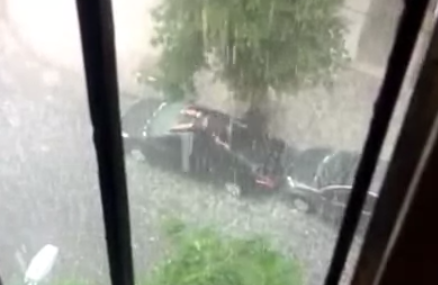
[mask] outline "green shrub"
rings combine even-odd
[[[167,258],[154,269],[147,277],[143,285],[296,285],[303,284],[301,268],[296,260],[285,257],[280,253],[271,249],[268,243],[263,238],[241,239],[223,236],[209,227],[200,229],[187,227],[180,223],[172,223],[166,230],[166,237],[169,242],[170,246]]]

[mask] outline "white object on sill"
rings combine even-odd
[[[50,272],[56,260],[59,250],[55,245],[47,244],[34,256],[30,262],[25,274],[24,282],[27,284],[36,284],[45,278]]]

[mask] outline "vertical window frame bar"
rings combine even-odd
[[[436,242],[438,238],[438,233],[432,225],[436,223],[436,203],[438,196],[436,191],[438,184],[436,178],[436,171],[438,168],[438,117],[436,117],[425,146],[404,204],[399,215],[398,220],[384,257],[380,261],[380,267],[373,284],[385,285],[400,284],[438,284],[438,277],[436,270],[438,263],[437,255],[438,253],[438,246]]]
[[[97,156],[98,172],[103,213],[107,248],[111,281],[113,285],[134,285],[131,243],[129,209],[121,133],[117,72],[111,0],[76,0],[81,38],[90,113],[93,130],[93,138]]]
[[[403,84],[403,80],[405,76],[426,11],[429,0],[405,0],[403,12],[398,26],[394,44],[388,62],[385,77],[380,90],[379,95],[374,107],[374,111],[366,141],[363,150],[361,159],[347,207],[345,211],[337,241],[335,247],[331,262],[324,284],[327,285],[334,285],[339,283],[358,224],[362,210],[372,178],[384,141],[397,100]]]
[[[424,151],[427,147],[428,142],[438,115],[438,98],[432,94],[437,94],[438,86],[437,66],[438,56],[438,23],[435,22],[431,40],[414,89],[407,112],[391,162],[370,222],[356,267],[352,282],[356,285],[374,284],[379,272],[385,265],[385,260],[391,246],[391,241],[395,233],[403,205],[410,199],[411,186],[421,165],[421,159]]]

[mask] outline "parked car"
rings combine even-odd
[[[322,148],[315,148],[299,151],[280,140],[270,137],[255,125],[248,124],[245,120],[234,118],[226,114],[201,106],[189,101],[169,102],[156,99],[146,99],[138,102],[128,109],[122,119],[125,152],[142,161],[146,160],[152,165],[187,174],[192,177],[209,181],[224,185],[226,190],[234,195],[238,195],[257,192],[285,194],[287,199],[293,203],[296,208],[309,213],[315,213],[337,224],[341,219],[348,201],[360,157],[358,153]],[[381,161],[379,165],[362,214],[366,221],[370,216],[378,195],[378,188],[386,169],[386,162]]]
[[[137,160],[146,160],[152,164],[188,174],[193,177],[204,179],[223,184],[227,190],[236,195],[259,190],[268,193],[279,189],[284,180],[284,169],[281,162],[286,145],[283,141],[271,138],[255,126],[251,126],[243,120],[231,117],[223,113],[187,101],[177,102],[169,102],[153,99],[146,99],[138,102],[128,109],[122,119],[125,152],[132,154]]]
[[[312,148],[297,153],[287,170],[287,181],[283,189],[297,209],[305,212],[316,213],[324,219],[336,224],[340,222],[344,213],[352,188],[356,172],[361,156],[359,153],[344,151],[337,151],[327,148]],[[362,213],[362,227],[367,225],[377,199],[380,186],[387,167],[387,162],[381,160],[376,169],[372,184],[367,194],[367,198]]]

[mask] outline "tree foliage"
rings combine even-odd
[[[156,29],[157,35],[152,42],[161,47],[163,51],[160,63],[162,77],[160,81],[163,91],[177,96],[194,93],[193,74],[204,68],[213,71],[221,80],[225,81],[236,98],[256,104],[264,99],[269,89],[273,89],[279,94],[289,94],[304,87],[311,86],[330,81],[345,57],[344,40],[344,24],[338,10],[343,0],[165,0],[153,13],[157,24]]]

